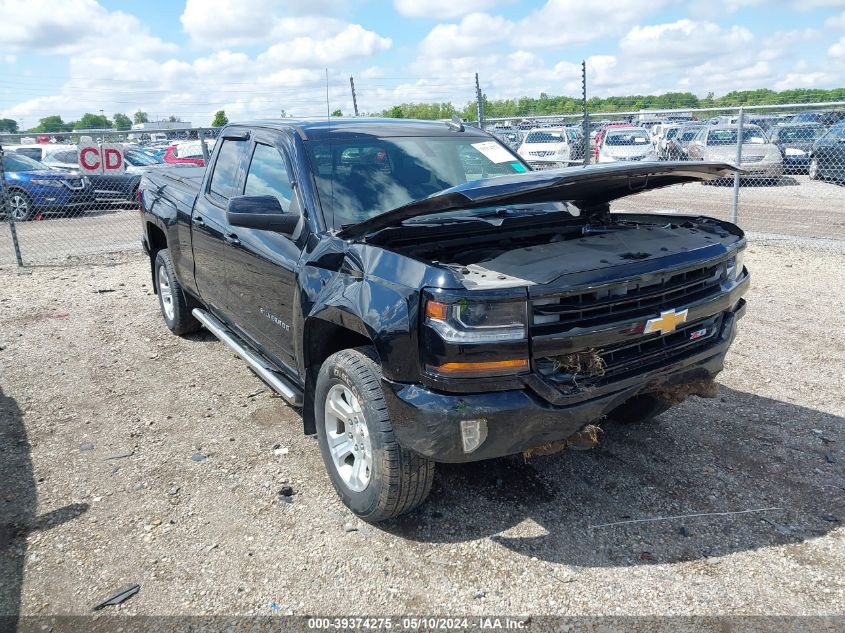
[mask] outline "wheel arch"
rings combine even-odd
[[[303,360],[305,385],[303,411],[303,425],[305,434],[314,434],[316,430],[316,423],[314,415],[314,390],[318,373],[325,360],[333,354],[344,349],[351,349],[361,347],[373,347],[378,355],[374,341],[363,322],[357,316],[334,309],[330,309],[306,320],[304,325],[302,355]]]
[[[147,221],[146,231],[149,249],[152,284],[154,293],[158,294],[158,286],[155,273],[155,263],[158,252],[168,247],[166,235],[162,229],[152,222]]]

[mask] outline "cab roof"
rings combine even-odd
[[[304,140],[325,140],[333,138],[378,137],[400,137],[417,136],[421,137],[442,136],[460,136],[489,138],[488,133],[466,124],[463,131],[456,130],[454,126],[444,121],[430,121],[403,119],[358,117],[338,118],[305,120],[289,119],[266,120],[229,124],[233,127],[261,127],[266,129],[287,130],[293,129]]]

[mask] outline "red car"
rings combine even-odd
[[[205,164],[202,153],[202,149],[199,142],[189,142],[167,147],[163,156],[163,162],[170,164],[187,164],[199,166],[204,166]]]

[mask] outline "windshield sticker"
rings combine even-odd
[[[492,162],[497,164],[512,161],[513,159],[513,155],[500,145],[494,141],[486,141],[488,142],[473,143],[472,147],[476,149]]]
[[[527,172],[527,169],[522,164],[515,162],[510,164],[511,167],[517,172]]]

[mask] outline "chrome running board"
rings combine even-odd
[[[303,406],[303,393],[279,372],[267,366],[267,362],[254,352],[246,348],[230,331],[225,325],[205,310],[196,307],[192,312],[193,316],[207,329],[245,361],[255,373],[280,395],[288,404],[298,407]]]

